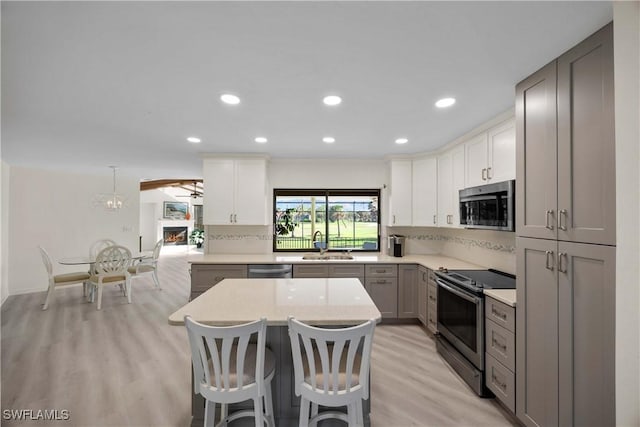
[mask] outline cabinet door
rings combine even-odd
[[[558,368],[558,297],[556,267],[557,242],[552,240],[516,238],[516,276],[517,298],[516,321],[516,400],[517,417],[527,426],[558,426]]]
[[[383,318],[397,318],[398,310],[397,300],[398,294],[398,282],[397,278],[372,278],[374,279],[365,278],[365,287],[371,298],[380,312]]]
[[[419,266],[418,269],[418,318],[425,327],[427,324],[427,309],[428,301],[427,297],[428,281],[428,272],[426,268]]]
[[[215,285],[226,278],[247,278],[247,265],[243,264],[233,265],[201,264],[191,264],[191,295],[190,299],[192,300]]]
[[[616,203],[615,182],[614,88],[613,39],[612,24],[605,27],[560,57],[558,63],[558,240],[615,245],[615,207]]]
[[[412,164],[411,160],[393,160],[390,165],[391,169],[391,189],[389,198],[390,202],[390,211],[389,226],[412,226]]]
[[[464,189],[465,187],[465,153],[463,145],[453,149],[452,156],[452,180],[453,186],[451,196],[451,212],[452,218],[449,226],[455,228],[461,228],[460,221],[459,196],[459,190]]]
[[[452,199],[453,186],[452,179],[452,152],[447,152],[438,157],[437,162],[437,173],[438,177],[437,182],[438,188],[437,197],[438,223],[437,225],[441,227],[447,227],[451,221]]]
[[[515,120],[510,120],[489,130],[487,134],[488,139],[487,150],[488,163],[487,172],[487,178],[489,182],[499,182],[516,179],[516,147],[515,124]]]
[[[234,161],[230,159],[204,159],[203,164],[203,185],[206,190],[203,197],[203,218],[204,224],[230,224],[233,222],[234,204]]]
[[[260,159],[242,159],[236,161],[235,175],[234,212],[234,224],[249,225],[268,225],[267,214],[266,160]]]
[[[555,60],[516,86],[516,164],[517,168],[516,191],[516,234],[520,236],[556,239],[557,169],[556,68]]]
[[[437,226],[437,158],[432,157],[413,160],[412,169],[412,216],[413,226]]]
[[[559,399],[560,403],[559,424],[563,426],[611,426],[615,424],[615,247],[599,245],[559,242],[558,246],[559,258],[558,264],[559,314],[559,341],[560,345],[559,360]],[[518,311],[521,304],[518,299]]]
[[[487,172],[487,133],[483,133],[475,137],[465,143],[465,160],[466,166],[465,170],[466,180],[466,187],[471,187],[486,184],[488,179]]]
[[[413,264],[408,265],[399,265],[398,282],[398,318],[418,318],[418,272],[417,265]]]

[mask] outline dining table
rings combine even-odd
[[[62,265],[90,265],[96,262],[95,258],[87,256],[73,256],[71,257],[66,257],[58,259],[58,263]],[[132,261],[141,261],[147,258],[153,258],[153,251],[145,251],[141,252],[132,253],[131,257]]]

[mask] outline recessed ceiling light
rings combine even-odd
[[[339,105],[342,101],[342,98],[336,95],[330,95],[323,98],[324,105],[325,104],[331,106]]]
[[[451,106],[456,102],[455,98],[442,98],[435,103],[435,106],[439,108],[445,108]]]
[[[240,99],[238,96],[231,94],[224,94],[220,96],[221,101],[227,104],[235,105],[240,103]]]
[[[188,142],[195,143],[200,143],[201,141],[201,139],[197,137],[188,137],[187,140]]]
[[[257,143],[267,143],[268,141],[269,140],[265,137],[257,137],[253,140]]]
[[[395,140],[395,143],[398,144],[405,144],[409,141],[408,140],[407,138],[399,138]]]
[[[325,137],[321,140],[323,140],[323,142],[330,144],[335,142],[335,138],[333,137]]]

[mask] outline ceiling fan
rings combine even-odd
[[[198,198],[203,197],[203,191],[199,190],[197,186],[197,181],[193,181],[193,188],[190,194],[188,195],[179,195],[175,197],[187,197],[195,199]],[[179,187],[182,188],[186,190],[191,190],[190,188],[182,187],[183,186]]]

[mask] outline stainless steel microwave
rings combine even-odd
[[[466,188],[459,191],[460,222],[465,228],[486,229],[504,231],[515,231],[515,180],[501,182],[474,187]]]

